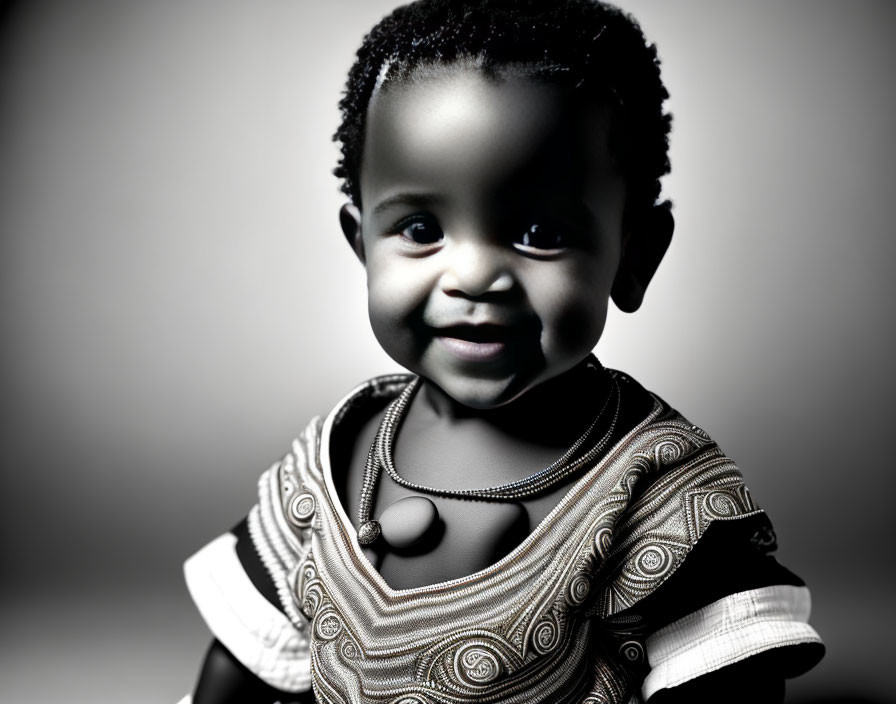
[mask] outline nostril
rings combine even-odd
[[[443,283],[442,290],[448,296],[479,300],[489,299],[495,297],[505,298],[509,292],[515,291],[515,280],[508,274],[501,274],[483,285],[472,286],[467,284],[454,285],[450,282]]]
[[[515,277],[500,262],[496,262],[487,257],[470,257],[461,262],[457,262],[443,273],[441,281],[441,288],[446,294],[473,298],[485,295],[505,293],[515,288]]]

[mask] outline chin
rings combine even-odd
[[[443,379],[429,377],[422,375],[437,385],[456,402],[467,407],[478,410],[491,410],[509,404],[527,391],[532,385],[521,385],[516,379],[487,380],[479,378]]]

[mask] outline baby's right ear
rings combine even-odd
[[[362,237],[361,224],[361,214],[358,208],[352,203],[346,203],[340,208],[339,215],[340,223],[343,233],[352,249],[361,262],[365,265],[366,261]]]

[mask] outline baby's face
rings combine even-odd
[[[575,101],[571,91],[520,77],[491,81],[472,69],[449,67],[427,76],[417,75],[375,93],[369,109],[361,173],[361,241],[368,279],[369,313],[374,334],[387,353],[401,365],[431,381],[457,401],[474,409],[500,406],[575,366],[594,348],[604,328],[610,291],[620,261],[625,187],[607,150],[607,111]]]

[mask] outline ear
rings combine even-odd
[[[611,297],[619,309],[628,313],[634,312],[641,306],[647,287],[661,262],[670,244],[674,228],[674,219],[671,212],[671,203],[666,201],[653,207],[645,214],[640,214],[634,218],[628,218],[620,263],[611,291]]]
[[[346,203],[340,208],[339,215],[340,225],[344,235],[352,249],[363,264],[366,262],[361,230],[361,215],[359,210],[353,203]]]

